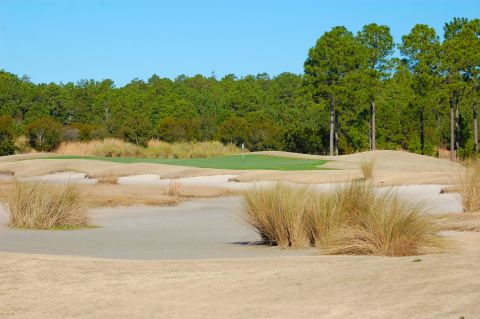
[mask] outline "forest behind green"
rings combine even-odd
[[[443,34],[438,34],[429,25],[418,24],[396,44],[387,25],[367,24],[356,35],[340,25],[323,34],[305,55],[304,74],[284,73],[274,76],[263,73],[238,77],[232,74],[223,77],[195,75],[191,77],[180,75],[174,79],[162,78],[154,74],[147,81],[135,79],[123,87],[116,87],[112,80],[80,80],[76,83],[32,83],[28,76],[20,76],[4,71],[0,71],[0,156],[20,151],[14,141],[24,135],[31,146],[40,151],[52,151],[63,141],[84,141],[114,137],[139,145],[144,145],[151,139],[159,139],[167,142],[217,140],[224,143],[243,144],[250,151],[277,150],[317,154],[343,154],[374,149],[399,149],[436,156],[440,150],[453,150],[452,156],[466,157],[478,153],[478,138],[476,102],[479,97],[480,71],[480,19],[457,18],[445,24]]]

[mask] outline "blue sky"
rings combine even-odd
[[[33,82],[75,82],[81,79],[113,79],[119,87],[135,78],[146,79],[155,73],[162,77],[173,78],[180,74],[194,75],[199,73],[209,76],[214,71],[218,78],[230,73],[240,76],[265,72],[274,75],[287,71],[301,74],[308,50],[324,32],[337,25],[343,25],[355,33],[365,24],[373,22],[389,25],[396,42],[417,23],[424,23],[434,27],[441,35],[443,24],[456,16],[471,18],[480,17],[480,0],[416,0],[389,1],[385,0],[332,0],[328,1],[298,0],[285,0],[163,1],[79,0],[75,1],[9,0],[0,0],[0,68],[19,75],[28,74]]]

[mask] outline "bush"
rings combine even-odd
[[[287,247],[302,248],[316,245],[323,252],[329,254],[354,254],[396,256],[414,255],[440,250],[444,245],[443,240],[436,235],[436,230],[431,219],[420,207],[410,204],[387,192],[380,195],[375,193],[371,184],[351,183],[344,186],[338,186],[334,191],[322,193],[303,187],[280,184],[264,188],[256,186],[244,192],[244,218],[259,234],[265,243]]]
[[[42,229],[48,229],[60,227],[84,227],[89,225],[89,220],[84,203],[82,200],[80,192],[77,186],[72,184],[60,185],[56,185],[38,182],[16,182],[8,201],[10,213],[10,226],[15,227]]]
[[[30,145],[37,151],[52,151],[58,147],[61,141],[63,133],[63,128],[61,124],[53,119],[48,117],[44,117],[36,120],[30,123],[27,127],[27,131]]]
[[[23,154],[24,153],[28,153],[35,152],[35,150],[30,146],[28,138],[25,136],[20,136],[16,138],[14,143],[15,147],[17,153]]]
[[[0,156],[15,154],[14,136],[13,121],[11,117],[4,116],[0,116]]]

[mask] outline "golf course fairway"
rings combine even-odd
[[[318,170],[327,169],[321,167],[328,161],[324,160],[319,160],[292,158],[250,154],[246,154],[244,158],[240,155],[225,156],[219,157],[191,159],[167,159],[145,158],[104,157],[84,156],[58,156],[48,157],[48,159],[82,159],[97,160],[121,163],[151,163],[204,168],[224,169],[247,170],[280,170],[284,171],[307,170]]]

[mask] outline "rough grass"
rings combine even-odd
[[[465,212],[480,212],[480,160],[473,160],[469,162],[468,161],[466,169],[459,176],[459,191],[461,198],[463,206]]]
[[[101,175],[96,178],[97,180],[97,184],[118,184],[118,178],[114,173],[111,173],[107,174]]]
[[[217,141],[195,142],[189,142],[169,143],[157,140],[152,140],[148,142],[147,147],[138,146],[119,139],[110,138],[102,140],[95,140],[87,142],[63,142],[56,151],[57,154],[68,155],[90,156],[113,157],[153,158],[174,159],[207,158],[235,154],[242,151],[233,144],[225,145]]]
[[[39,182],[16,182],[10,195],[8,200],[8,204],[10,212],[10,226],[15,227],[39,229],[70,228],[86,227],[90,226],[87,211],[78,186],[71,184],[57,185]]]
[[[444,246],[444,240],[436,234],[436,228],[430,217],[423,212],[421,207],[412,205],[389,193],[376,194],[371,184],[351,183],[344,186],[338,186],[335,190],[328,192],[318,192],[304,187],[281,184],[264,188],[256,186],[249,190],[243,192],[244,204],[244,218],[259,234],[266,243],[286,247],[300,248],[312,246],[317,246],[325,254],[349,254],[395,256],[415,255],[442,250]]]
[[[369,160],[361,163],[360,167],[364,178],[364,180],[371,180],[374,176],[375,164],[375,160]]]
[[[179,197],[181,194],[181,182],[179,181],[172,181],[169,186],[167,193],[170,196],[175,197]]]

